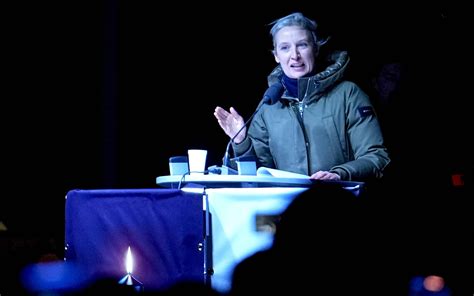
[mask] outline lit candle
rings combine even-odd
[[[138,280],[134,277],[132,276],[133,268],[133,259],[130,246],[129,245],[127,252],[125,262],[126,270],[127,274],[119,281],[119,284],[127,286],[132,288],[137,292],[142,292],[144,289],[143,283]]]

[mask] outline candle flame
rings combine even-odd
[[[133,272],[133,260],[130,246],[129,245],[126,257],[126,271],[129,275],[130,274]]]

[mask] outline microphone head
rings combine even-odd
[[[269,104],[273,104],[277,102],[280,98],[282,94],[284,89],[283,85],[279,82],[272,84],[266,91],[264,94],[263,101],[264,99],[264,103]]]

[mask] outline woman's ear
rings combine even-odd
[[[272,53],[276,62],[279,63],[280,63],[280,61],[276,54],[276,51],[274,50],[272,50]]]
[[[318,57],[319,53],[319,46],[314,46],[314,50],[313,53],[314,51],[314,56],[315,58]]]

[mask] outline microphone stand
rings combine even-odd
[[[257,114],[263,104],[272,104],[276,102],[280,97],[284,89],[282,83],[275,83],[268,88],[259,104],[253,113],[249,118],[244,124],[230,140],[227,145],[225,153],[223,158],[223,162],[221,174],[226,175],[234,175],[239,173],[232,164],[232,160],[230,157],[229,153],[231,145],[234,140],[253,118]]]
[[[227,144],[225,152],[223,159],[223,162],[221,174],[226,175],[234,175],[238,174],[238,171],[233,167],[236,167],[232,165],[232,160],[231,160],[229,151],[232,143],[236,137],[244,128],[253,117],[255,115],[259,108],[257,108],[255,112],[252,115],[237,132],[230,140]]]

